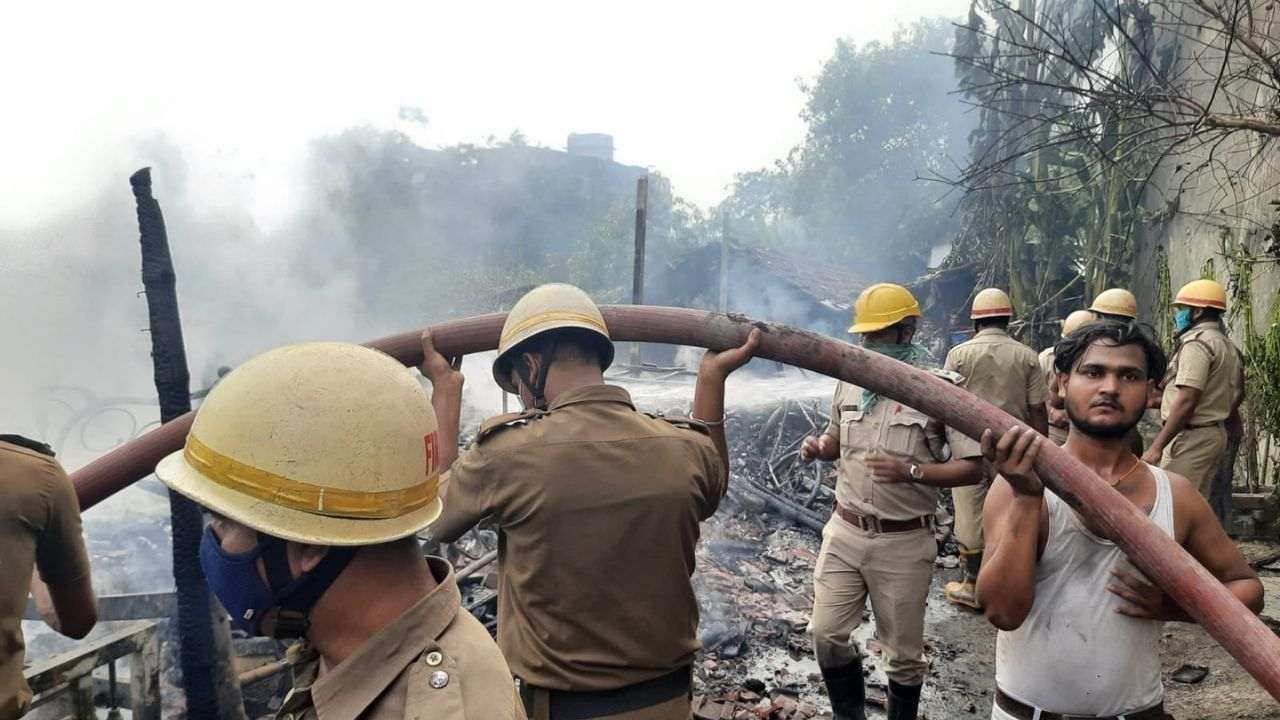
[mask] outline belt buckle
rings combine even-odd
[[[877,516],[869,516],[864,516],[870,528],[865,528],[877,534],[883,534],[880,518]]]

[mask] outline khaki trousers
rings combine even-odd
[[[897,533],[873,533],[856,528],[838,516],[833,516],[824,528],[822,545],[815,571],[815,602],[810,626],[819,665],[824,668],[841,668],[860,656],[852,635],[860,624],[866,601],[870,600],[879,641],[884,651],[886,673],[889,679],[904,685],[919,685],[925,677],[927,666],[923,659],[924,612],[938,546],[929,528]]]
[[[981,483],[974,485],[952,487],[952,494],[955,512],[955,536],[960,549],[971,552],[981,552],[984,548],[983,508],[990,485],[990,481],[985,479]]]
[[[1208,498],[1220,460],[1227,447],[1227,432],[1221,424],[1207,427],[1183,429],[1164,450],[1161,466],[1165,470],[1183,475],[1197,488],[1204,497]]]

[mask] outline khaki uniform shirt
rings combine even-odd
[[[556,398],[548,410],[501,416],[485,423],[471,448],[456,461],[448,473],[443,515],[430,529],[435,538],[450,543],[486,516],[501,526],[498,642],[516,676],[537,688],[576,691],[617,689],[666,674],[690,664],[699,646],[697,637],[698,607],[691,584],[700,522],[713,514],[728,486],[725,469],[704,425],[687,421],[656,418],[636,411],[626,390],[605,384],[572,389]]]
[[[50,585],[80,581],[91,572],[82,533],[78,502],[72,484],[59,464],[50,456],[12,443],[0,441],[0,720],[16,718],[24,712],[32,696],[23,676],[24,641],[21,629],[21,620],[25,611],[33,569],[37,567],[44,581]]]
[[[1056,355],[1054,346],[1050,346],[1041,351],[1038,356],[1038,360],[1042,375],[1046,384],[1046,400],[1048,399],[1047,394],[1047,388],[1051,383],[1052,377],[1056,372],[1055,363]]]
[[[1161,413],[1162,421],[1167,419],[1180,385],[1202,390],[1202,395],[1187,425],[1200,426],[1221,423],[1227,419],[1242,390],[1243,369],[1241,356],[1218,322],[1202,322],[1183,333],[1169,366],[1164,386]]]
[[[863,389],[843,381],[837,385],[831,408],[831,420],[825,432],[840,439],[840,462],[835,496],[840,504],[860,514],[874,516],[882,520],[907,520],[935,513],[938,501],[938,489],[921,483],[882,483],[874,481],[864,462],[868,454],[884,453],[918,464],[943,462],[949,459],[975,458],[981,455],[980,445],[961,433],[942,426],[917,410],[882,396],[869,410],[863,407]],[[934,372],[953,382],[961,381],[955,373]]]
[[[439,585],[397,619],[376,633],[352,655],[333,668],[322,671],[320,657],[304,640],[292,646],[288,656],[293,667],[294,685],[276,717],[285,720],[526,720],[506,663],[482,624],[461,607],[460,597],[451,566],[441,558],[428,558],[429,568]]]
[[[948,353],[944,368],[965,377],[960,385],[974,395],[998,407],[1023,422],[1030,422],[1029,408],[1043,407],[1049,396],[1044,374],[1035,351],[1010,336],[1005,330],[998,328],[984,328],[968,341],[955,347]]]

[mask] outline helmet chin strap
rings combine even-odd
[[[309,613],[318,600],[329,588],[354,557],[358,548],[352,547],[331,547],[315,568],[293,579],[287,557],[287,542],[273,538],[265,547],[262,556],[273,596],[275,619],[272,637],[279,639],[303,638],[309,629]]]
[[[514,365],[519,381],[529,390],[533,400],[533,409],[546,410],[548,406],[548,402],[545,396],[545,388],[550,367],[555,355],[556,345],[555,341],[547,338],[538,348],[540,361],[536,378],[532,378],[528,362],[522,357]]]

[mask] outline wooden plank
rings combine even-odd
[[[126,594],[102,596],[98,598],[98,622],[107,622],[130,621],[173,617],[176,613],[176,597],[173,591],[166,592]],[[41,616],[33,601],[29,599],[23,620],[42,621]]]
[[[1232,507],[1236,510],[1255,510],[1263,508],[1267,499],[1272,495],[1269,493],[1236,493],[1232,495]]]
[[[131,656],[129,689],[133,720],[161,720],[160,675],[160,659],[159,638],[153,626],[145,638],[138,652]]]

